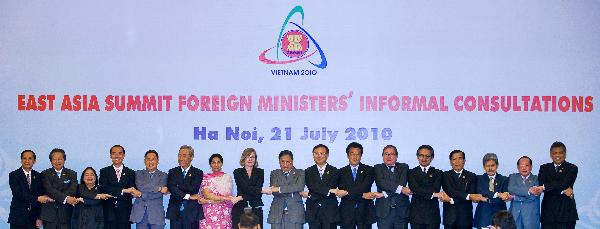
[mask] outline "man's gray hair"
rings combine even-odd
[[[194,150],[191,146],[187,145],[182,145],[179,150],[181,150],[186,149],[190,151],[190,156],[193,157],[194,157]]]
[[[484,155],[483,160],[483,164],[485,167],[486,162],[491,160],[495,162],[496,165],[499,165],[498,158],[496,154],[494,153],[488,153]]]

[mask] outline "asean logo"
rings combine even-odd
[[[324,69],[327,65],[327,61],[324,53],[318,43],[310,33],[303,27],[304,21],[304,12],[302,6],[295,6],[289,13],[283,23],[278,36],[276,46],[263,51],[259,56],[259,61],[268,64],[287,64],[305,60],[317,68]],[[295,14],[300,14],[301,18],[301,25],[291,20]],[[269,59],[266,55],[274,56],[274,59]],[[315,54],[319,54],[320,58],[316,58]],[[312,42],[314,47],[310,47]],[[279,55],[281,51],[284,55]],[[288,29],[288,26],[293,27]]]

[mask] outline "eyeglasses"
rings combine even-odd
[[[427,158],[428,159],[433,157],[430,155],[418,154],[418,158]]]

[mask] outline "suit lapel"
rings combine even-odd
[[[27,180],[23,170],[21,169],[20,173],[18,173],[18,176],[19,178],[22,182],[26,188],[27,190],[31,191],[31,190],[28,186]],[[33,170],[29,173],[31,173],[31,175],[32,186],[34,182],[33,178],[34,180],[33,174]]]

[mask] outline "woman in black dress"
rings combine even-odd
[[[72,228],[89,229],[103,229],[104,225],[104,220],[102,202],[101,201],[113,197],[107,194],[103,194],[98,184],[97,173],[92,167],[87,167],[82,173],[77,192],[78,202],[73,211],[72,218]]]
[[[257,155],[255,149],[251,148],[246,148],[241,155],[240,164],[242,167],[234,170],[234,177],[237,188],[237,196],[241,196],[243,199],[234,205],[232,212],[232,220],[233,228],[237,229],[241,214],[245,211],[251,211],[258,217],[262,229],[263,227],[263,212],[262,208],[263,204],[262,199],[262,193],[261,193],[264,181],[264,169],[258,168]]]

